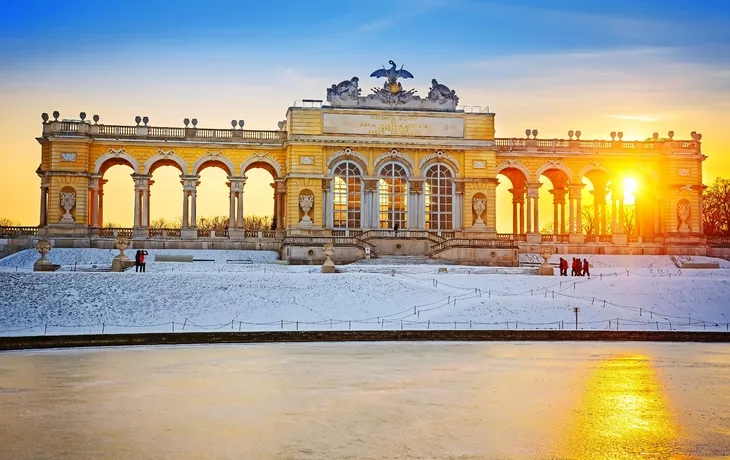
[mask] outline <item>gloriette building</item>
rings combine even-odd
[[[322,262],[322,244],[334,241],[339,262],[380,254],[413,254],[494,265],[516,265],[518,252],[537,252],[547,244],[559,252],[634,254],[708,254],[707,240],[702,236],[702,170],[701,135],[693,132],[689,140],[674,139],[674,133],[644,141],[625,141],[621,133],[612,133],[609,140],[582,140],[580,131],[568,132],[568,139],[539,139],[537,130],[527,130],[524,137],[495,138],[494,113],[479,107],[460,108],[457,93],[433,78],[428,94],[422,97],[403,87],[412,74],[392,62],[370,76],[383,84],[364,96],[356,77],[328,88],[326,101],[308,100],[289,108],[277,131],[251,131],[234,120],[231,128],[202,129],[195,120],[185,120],[184,127],[153,127],[144,116],[131,126],[102,124],[98,116],[59,121],[59,113],[43,114],[40,167],[40,222],[37,228],[3,229],[4,237],[48,235],[56,246],[111,247],[114,236],[130,236],[134,247],[229,248],[274,249],[294,263]],[[221,168],[228,174],[229,232],[196,229],[196,191],[203,168]],[[180,171],[182,229],[149,229],[151,174],[162,165],[172,165]],[[128,164],[134,171],[134,227],[129,229],[103,229],[105,171],[117,164]],[[246,200],[246,173],[253,168],[265,168],[273,177],[275,228],[269,231],[247,231],[242,227]],[[511,233],[497,234],[496,186],[507,180],[512,198]],[[626,232],[622,184],[625,176],[635,177],[643,188],[636,198],[633,233]],[[553,213],[547,217],[538,212],[539,177],[548,177]],[[584,177],[593,184],[593,222],[587,227],[582,220]],[[541,224],[553,221],[553,234],[540,234]]]

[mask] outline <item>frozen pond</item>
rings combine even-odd
[[[0,443],[3,459],[232,459],[255,458],[300,459],[397,459],[670,458],[717,458],[730,453],[730,344],[584,343],[369,343],[365,344],[249,345],[98,349],[0,353]]]

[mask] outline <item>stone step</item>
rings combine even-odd
[[[446,261],[437,259],[433,259],[426,256],[401,256],[386,255],[368,259],[363,259],[356,262],[352,265],[455,265],[456,263],[452,261]]]

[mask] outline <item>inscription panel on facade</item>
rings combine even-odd
[[[441,137],[464,138],[464,120],[460,118],[442,117],[430,117],[384,114],[371,115],[367,114],[338,114],[324,113],[323,118],[323,133],[328,134],[353,134],[377,136],[424,137]]]

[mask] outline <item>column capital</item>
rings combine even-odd
[[[330,178],[323,178],[321,181],[321,186],[322,190],[326,191],[330,191],[331,187],[331,183],[332,179]],[[286,192],[286,188],[285,183],[281,182],[277,182],[277,193],[284,193]]]
[[[563,188],[554,188],[548,191],[554,196],[554,204],[564,204],[565,202],[565,195],[569,191]]]
[[[135,190],[140,191],[147,190],[150,184],[151,175],[134,173],[130,175],[133,179],[135,184]]]
[[[200,177],[199,175],[180,175],[181,181],[184,191],[195,191],[197,186],[201,183],[199,181]]]
[[[454,190],[456,194],[461,194],[463,195],[465,190],[465,186],[464,181],[454,181]]]
[[[373,192],[377,191],[378,187],[378,179],[363,179],[364,185],[364,191],[367,192]]]
[[[413,178],[415,179],[409,179],[409,191],[413,193],[422,193],[423,189],[424,179],[417,179]]]

